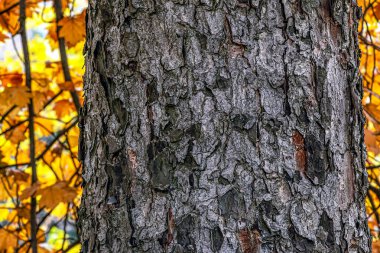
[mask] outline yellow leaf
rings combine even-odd
[[[59,33],[59,37],[61,38],[65,38],[66,44],[67,42],[68,47],[72,47],[74,46],[85,38],[85,12],[83,11],[82,13],[73,17],[66,17],[59,21],[58,25],[62,27],[60,28]]]
[[[0,222],[2,222],[8,218],[9,213],[9,209],[1,209],[0,214]]]
[[[54,131],[54,122],[50,120],[43,118],[35,118],[35,122],[36,122],[35,126],[35,130],[41,132],[41,134],[46,135],[52,134],[50,133]]]
[[[81,246],[82,245],[78,244],[72,248],[68,251],[66,252],[69,253],[75,253],[80,252],[81,248]]]
[[[59,203],[54,209],[51,214],[59,219],[65,216],[67,212],[67,204],[63,203]]]
[[[57,28],[56,23],[52,23],[48,28],[47,39],[48,37],[50,45],[52,48],[56,48],[57,46],[58,37],[57,34]]]

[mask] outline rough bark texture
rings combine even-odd
[[[364,169],[363,122],[360,103],[361,83],[356,77],[358,69],[357,20],[361,14],[353,0],[90,0],[87,21],[88,34],[86,49],[85,103],[81,120],[81,153],[84,164],[84,191],[80,215],[82,252],[265,252],[370,252],[370,242],[364,205],[367,177]]]

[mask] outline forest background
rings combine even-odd
[[[85,13],[87,4],[87,0],[0,0],[0,252],[29,252],[36,249],[40,252],[79,252],[80,248],[77,227],[78,214],[81,192],[81,165],[78,159],[78,142],[79,136],[78,117],[83,100],[83,86],[84,62],[83,49],[85,42]],[[363,76],[363,88],[364,94],[362,102],[366,118],[365,137],[367,148],[367,169],[369,177],[369,186],[366,203],[369,226],[373,237],[373,252],[380,252],[380,0],[359,0],[363,15],[359,27],[359,41],[362,54],[360,70]]]

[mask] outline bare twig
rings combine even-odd
[[[61,0],[54,0],[54,6],[56,13],[57,38],[58,37],[59,50],[61,58],[61,62],[64,75],[65,82],[72,82],[68,61],[66,50],[65,40],[64,38],[59,36],[59,32],[61,28],[58,24],[59,21],[63,18],[62,5]],[[71,91],[70,92],[73,99],[76,110],[79,112],[81,106],[80,103],[79,97],[75,90],[75,89]]]
[[[26,0],[20,0],[20,33],[22,42],[22,46],[24,58],[24,64],[26,84],[30,91],[32,91],[32,83],[31,70],[29,54],[27,35],[26,26]],[[30,160],[30,164],[32,171],[32,185],[38,181],[37,172],[35,156],[35,143],[34,120],[34,111],[33,98],[30,98],[28,106],[29,117],[29,140],[30,144],[29,146]],[[30,215],[31,225],[31,247],[33,253],[38,253],[37,228],[37,219],[36,215],[37,203],[35,196],[31,196],[31,211]]]

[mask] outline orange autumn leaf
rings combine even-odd
[[[74,108],[72,102],[71,103],[68,99],[64,99],[64,100],[57,101],[55,104],[54,109],[56,113],[56,115],[60,118],[69,114],[73,111]]]
[[[372,243],[372,252],[375,253],[380,253],[380,241],[376,241]]]
[[[9,38],[7,35],[1,32],[0,33],[0,42],[4,42],[5,40]]]
[[[5,136],[11,143],[16,144],[17,144],[27,139],[26,138],[24,131],[22,131],[16,128],[16,130],[8,132]]]
[[[7,176],[12,177],[13,177],[16,182],[27,182],[30,176],[28,173],[18,170],[15,170],[11,169],[12,170],[8,170]]]
[[[23,200],[24,200],[31,197],[35,195],[37,191],[40,187],[40,183],[38,182],[35,183],[31,186],[27,188],[26,188],[23,190],[21,196],[20,194],[20,199]]]
[[[10,73],[0,74],[0,80],[2,85],[5,86],[20,86],[23,82],[23,74],[16,72],[8,72]]]
[[[2,11],[6,11],[1,16],[0,21],[0,25],[3,29],[7,30],[13,34],[14,34],[18,31],[19,27],[19,21],[18,23],[19,15],[19,8],[17,8],[19,0],[1,0],[0,3],[0,12]]]
[[[68,47],[72,47],[74,46],[85,38],[85,12],[82,12],[82,13],[73,17],[66,17],[59,21],[58,25],[62,27],[60,28],[59,33],[59,37],[61,38],[65,38],[66,44],[67,42]]]
[[[11,249],[17,245],[17,237],[13,234],[3,229],[0,229],[0,250],[1,252],[9,250],[11,250],[8,252],[12,252]]]
[[[366,129],[364,130],[365,134],[365,139],[366,145],[368,150],[374,152],[374,153],[378,153],[380,152],[379,145],[377,145],[377,136],[373,134],[373,132],[369,130]]]
[[[26,206],[22,207],[16,208],[17,216],[19,216],[21,218],[30,219],[30,209],[27,207]]]
[[[38,190],[38,194],[40,194],[41,198],[39,203],[40,207],[46,207],[52,209],[62,202],[65,203],[73,201],[77,194],[76,190],[68,185],[66,181],[60,181],[55,184],[42,189]]]
[[[58,86],[63,90],[67,90],[71,91],[75,89],[74,83],[70,81],[65,81],[67,82],[59,83],[58,82]]]
[[[72,2],[72,0],[63,0],[61,1],[62,5],[62,9],[64,9],[68,7],[70,5],[68,4]]]
[[[37,91],[33,92],[33,98],[34,110],[36,113],[41,111],[42,110],[47,99],[45,93]]]
[[[24,87],[9,87],[5,88],[3,93],[4,93],[6,101],[11,105],[16,105],[20,107],[22,107],[26,106],[29,102],[29,101],[32,96],[27,87],[23,86]]]
[[[376,17],[376,18],[380,18],[380,4],[376,4],[373,8],[373,12]]]

